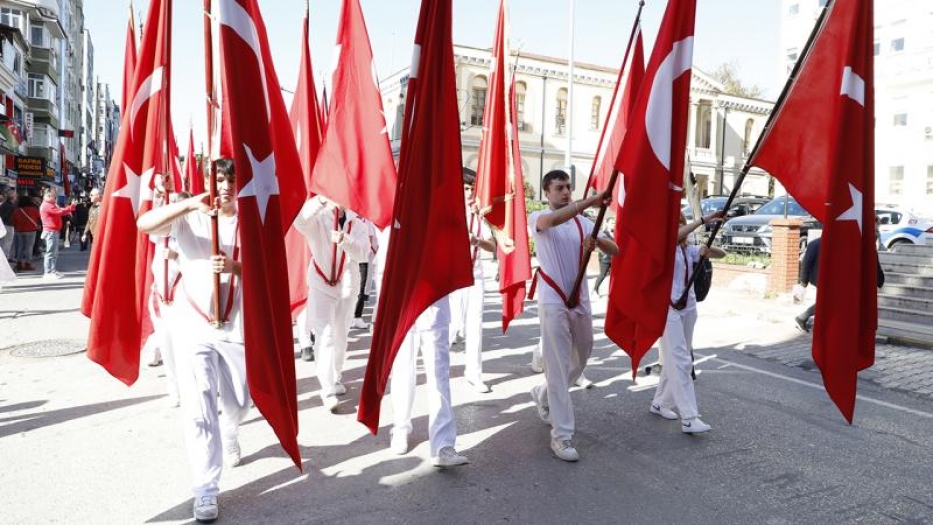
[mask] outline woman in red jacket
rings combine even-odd
[[[36,270],[31,263],[32,250],[35,238],[41,227],[40,212],[31,198],[23,198],[19,199],[19,204],[12,214],[12,221],[15,229],[14,254],[16,261],[16,271],[31,271]]]

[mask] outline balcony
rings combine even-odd
[[[29,97],[27,103],[29,111],[34,113],[37,120],[41,120],[47,122],[53,127],[57,129],[59,125],[58,105],[54,102],[47,99]]]
[[[27,72],[32,73],[39,73],[48,75],[58,85],[60,76],[58,68],[57,57],[53,56],[49,49],[33,48],[30,53],[30,58],[27,62]]]

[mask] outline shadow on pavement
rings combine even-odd
[[[97,403],[88,405],[28,414],[22,414],[0,420],[0,438],[51,426],[81,418],[140,404],[164,397],[160,395]],[[26,405],[36,403],[40,406],[48,401],[35,401],[22,404]],[[3,424],[12,421],[16,421],[10,424]]]

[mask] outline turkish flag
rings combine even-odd
[[[110,374],[131,386],[138,377],[140,352],[143,343],[152,330],[146,305],[151,292],[152,274],[150,268],[154,245],[136,229],[136,218],[152,208],[152,185],[155,177],[172,169],[167,153],[170,70],[171,1],[155,0],[150,5],[133,81],[132,95],[125,105],[120,133],[102,198],[97,237],[92,249],[82,304],[82,312],[91,319],[88,343],[88,357],[105,368]]]
[[[318,158],[315,163],[309,189],[328,198],[370,220],[381,229],[389,225],[395,196],[397,177],[370,42],[358,0],[344,0],[335,53],[338,63],[331,82],[333,88],[326,130]]]
[[[180,153],[175,135],[173,126],[169,117],[168,123],[169,157],[169,162],[171,170],[172,184],[173,192],[177,192],[182,191],[184,182],[184,172],[182,168],[179,153]]]
[[[514,197],[512,182],[514,175],[514,166],[511,147],[512,127],[511,102],[508,91],[510,73],[508,64],[507,31],[507,11],[506,0],[501,0],[492,50],[492,57],[483,122],[483,129],[476,172],[475,199],[479,212],[493,228],[502,232],[510,242],[512,238],[512,231],[506,231],[508,223],[512,222],[508,216],[513,210],[510,202]]]
[[[873,365],[877,319],[877,257],[874,221],[874,135],[873,1],[869,0],[838,0],[830,4],[827,16],[788,93],[751,163],[766,170],[778,179],[804,208],[823,224],[822,242],[818,272],[819,293],[817,298],[812,352],[814,360],[821,372],[827,392],[849,423],[853,420],[858,372]]]
[[[296,381],[290,313],[288,282],[282,276],[287,274],[284,235],[305,198],[299,158],[269,48],[266,30],[256,0],[214,0],[211,12],[218,19],[219,29],[213,32],[221,59],[218,65],[222,84],[224,119],[230,140],[221,151],[221,156],[234,158],[238,191],[238,220],[242,250],[243,318],[248,385],[252,398],[273,429],[283,447],[297,467],[302,468],[296,437],[298,432]]]
[[[624,88],[620,90],[622,77],[622,69],[615,88],[606,125],[603,131],[603,141],[608,137],[608,142],[601,143],[594,166],[594,170],[588,182],[587,187],[602,191],[607,188],[624,140],[629,123],[629,118],[632,113],[645,73],[643,35],[639,24],[636,30],[633,49],[628,67],[628,71]],[[613,194],[618,194],[616,189]]]
[[[121,103],[125,111],[127,105],[132,98],[134,93],[134,87],[133,83],[136,64],[137,54],[135,26],[135,21],[131,3],[130,3],[124,57],[124,71]]]
[[[193,129],[189,129],[189,148],[186,156],[185,169],[185,178],[187,182],[184,189],[193,195],[198,195],[205,192],[203,177],[203,171],[200,170],[200,163],[196,157],[194,147]]]
[[[358,419],[374,433],[378,430],[380,404],[395,356],[405,335],[426,308],[455,290],[469,286],[473,283],[471,251],[467,234],[466,213],[463,196],[460,131],[452,37],[452,0],[423,0],[416,33],[413,63],[408,83],[399,167],[399,190],[396,197],[382,289],[379,295],[378,313],[358,411]]]
[[[477,207],[493,228],[496,236],[499,266],[499,289],[502,296],[502,313],[503,333],[507,330],[510,321],[522,312],[527,280],[531,278],[530,258],[518,129],[514,95],[515,78],[510,72],[508,63],[507,32],[508,25],[506,0],[500,2],[492,55],[492,64],[485,108],[483,133],[480,145],[475,194]]]
[[[668,4],[643,81],[631,114],[620,154],[615,164],[620,173],[622,184],[618,191],[617,201],[621,207],[616,226],[616,240],[621,253],[613,260],[613,277],[605,326],[606,335],[631,356],[633,377],[637,371],[640,360],[664,331],[670,300],[682,189],[693,49],[696,0],[671,0]]]
[[[321,146],[323,127],[313,74],[309,43],[309,13],[306,12],[303,27],[302,54],[297,87],[289,115],[297,146],[306,188],[311,186],[311,174]],[[287,233],[285,239],[288,267],[291,312],[294,317],[306,303],[308,290],[307,273],[311,259],[311,253],[306,238],[292,226]],[[310,197],[311,193],[306,191],[305,198]]]
[[[515,80],[513,75],[510,89],[511,111],[511,137],[512,159],[514,170],[511,186],[514,196],[509,204],[511,209],[508,215],[512,222],[506,226],[513,232],[511,247],[501,242],[497,245],[499,265],[499,290],[502,297],[502,318],[503,334],[507,331],[510,321],[523,312],[524,300],[526,296],[526,282],[532,278],[530,262],[530,248],[528,239],[527,218],[523,174],[520,153],[520,142],[517,123]]]

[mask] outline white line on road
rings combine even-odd
[[[748,371],[783,380],[797,384],[821,390],[824,390],[824,386],[820,384],[809,382],[748,366],[739,364],[722,358],[715,357],[712,359],[718,361],[728,366],[733,367]],[[895,404],[860,395],[855,398],[862,401],[880,406],[905,412],[914,415],[926,418],[933,419],[933,413],[926,412]]]

